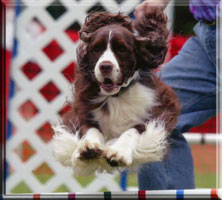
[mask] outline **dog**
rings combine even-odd
[[[140,21],[132,20],[128,17],[120,13],[116,13],[102,12],[91,14],[87,17],[83,26],[79,32],[80,42],[77,49],[77,64],[75,84],[75,91],[73,95],[73,102],[70,103],[71,108],[69,112],[64,116],[61,124],[53,126],[54,132],[54,156],[61,163],[66,166],[71,166],[75,175],[88,175],[95,172],[96,170],[100,172],[104,171],[112,173],[114,169],[124,167],[130,167],[142,163],[158,161],[162,160],[166,154],[168,147],[168,137],[170,133],[175,127],[180,110],[180,104],[174,91],[152,72],[164,62],[165,57],[167,50],[167,40],[169,32],[167,28],[167,18],[161,10],[157,8],[150,8]]]

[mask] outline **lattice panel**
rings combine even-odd
[[[6,186],[7,193],[16,192],[54,192],[63,190],[72,192],[99,191],[103,188],[112,191],[116,191],[120,190],[119,184],[114,179],[117,175],[111,175],[103,174],[91,177],[85,185],[78,179],[73,178],[70,169],[65,168],[55,160],[52,154],[51,140],[53,135],[50,125],[51,122],[56,122],[69,108],[64,106],[64,102],[71,97],[71,83],[75,76],[74,72],[76,53],[75,49],[78,43],[78,32],[87,14],[94,11],[103,10],[119,11],[130,14],[139,0],[43,0],[36,1],[34,0],[22,0],[23,7],[16,19],[16,28],[15,39],[17,46],[14,50],[15,54],[11,68],[11,76],[14,93],[10,101],[8,130],[12,136],[7,140],[6,151],[7,162],[10,169],[10,174],[7,179]]]

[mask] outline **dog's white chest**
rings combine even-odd
[[[143,122],[144,118],[149,118],[149,111],[153,106],[157,105],[155,98],[155,91],[138,83],[136,83],[128,89],[122,94],[117,97],[111,97],[107,100],[107,104],[109,112],[105,113],[99,109],[93,112],[95,119],[99,124],[106,139],[114,138],[120,136],[123,132],[137,124]]]

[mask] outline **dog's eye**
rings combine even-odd
[[[101,50],[102,49],[98,46],[96,46],[93,48],[93,52],[100,52]]]
[[[126,48],[122,46],[123,47],[119,47],[117,50],[119,51],[117,52],[124,53],[128,50]]]

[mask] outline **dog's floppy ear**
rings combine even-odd
[[[87,43],[88,42],[89,42],[91,37],[91,33],[88,33],[83,31],[79,31],[79,35],[80,39],[81,40]]]
[[[135,36],[135,37],[137,52],[139,54],[138,59],[139,57],[138,63],[139,67],[143,68],[143,70],[155,69],[156,68],[164,62],[165,56],[167,52],[167,46],[166,42],[161,41],[161,39],[159,40],[153,41],[148,38],[139,36]],[[149,37],[153,37],[152,33],[151,36]]]
[[[88,48],[88,43],[90,39],[87,34],[83,34],[82,36],[84,37],[80,38],[80,41],[76,49],[77,64],[77,68],[76,69],[80,70],[82,73],[88,75],[87,69],[88,65],[88,60],[89,62],[87,50]]]
[[[138,57],[138,65],[143,68],[145,68],[143,70],[153,69],[157,67],[164,62],[165,57],[167,50],[167,41],[169,30],[168,32],[167,25],[167,17],[166,17],[161,9],[153,7],[149,7],[146,11],[143,16],[138,19],[134,21],[134,36],[137,49]]]
[[[82,62],[84,61],[87,54],[87,48],[88,44],[86,44],[90,41],[91,35],[93,33],[87,33],[86,31],[82,30],[80,30],[79,33],[80,42],[76,50],[77,58],[77,62],[80,66]]]

